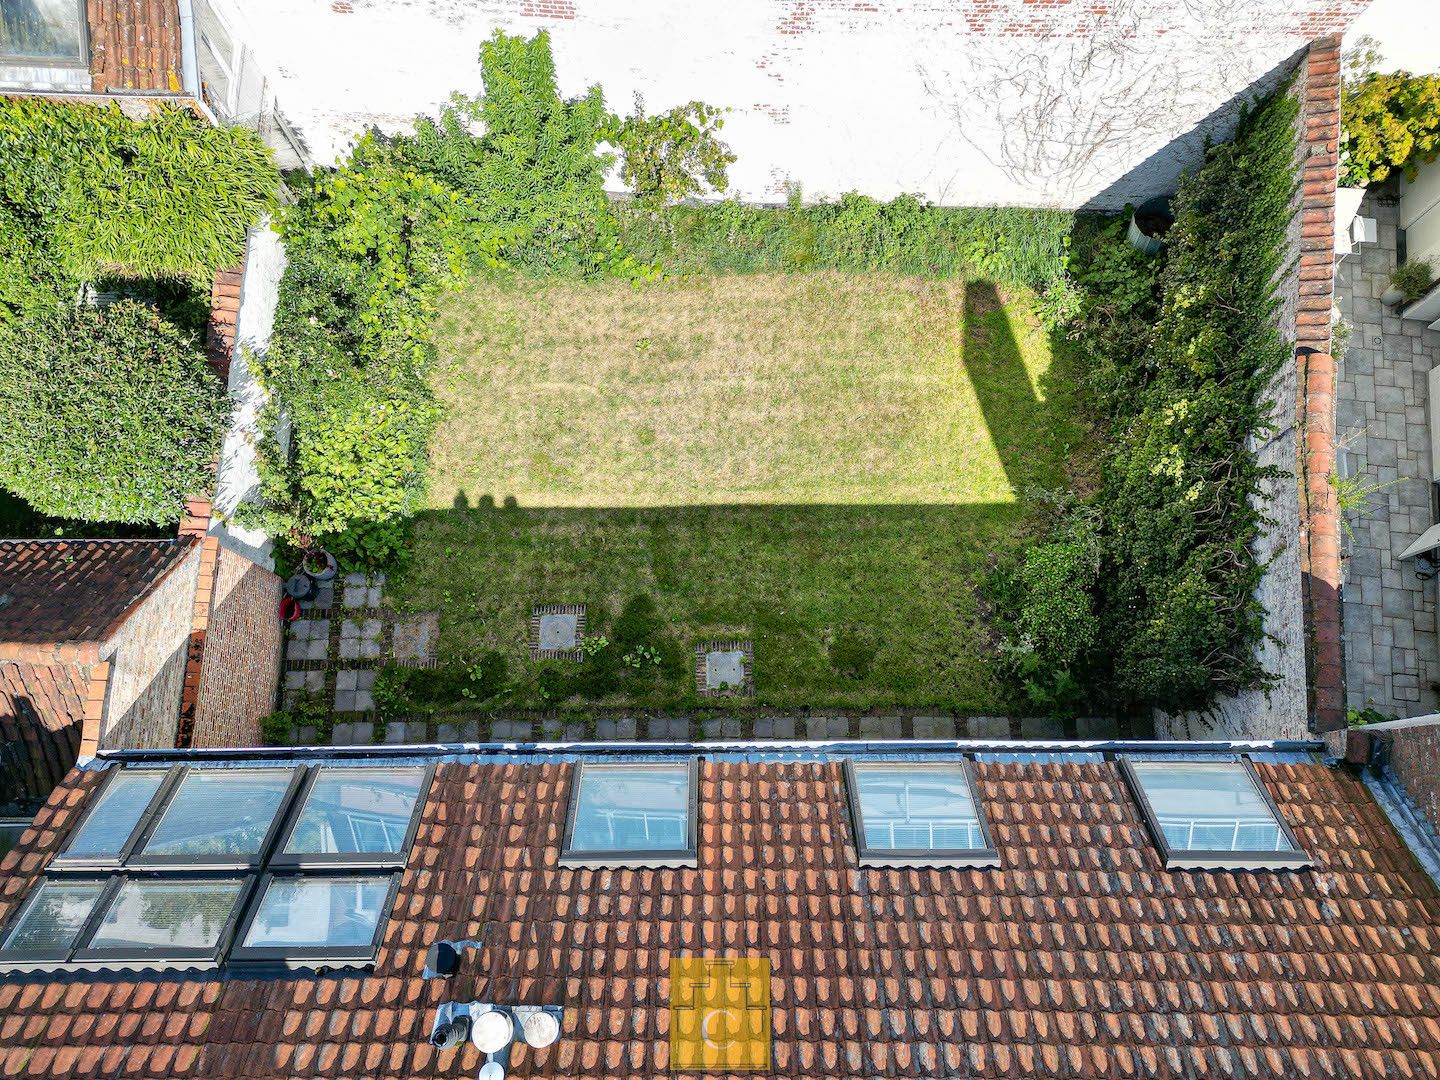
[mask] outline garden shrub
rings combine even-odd
[[[1068,314],[1072,302],[1065,270],[1074,215],[1069,212],[1007,208],[941,208],[907,194],[885,203],[853,192],[833,201],[804,205],[794,189],[785,207],[757,207],[735,201],[670,207],[661,216],[633,207],[621,207],[618,212],[627,249],[640,261],[655,263],[674,273],[740,273],[826,269],[893,272],[938,277],[966,274],[1031,288],[1050,297],[1056,315]]]
[[[0,472],[7,487],[44,514],[100,521],[168,523],[180,517],[186,497],[207,489],[229,410],[224,390],[196,342],[142,303],[121,301],[106,307],[60,307],[38,310],[0,328]]]
[[[1282,91],[1244,115],[1233,142],[1211,148],[1202,167],[1180,183],[1162,266],[1128,250],[1119,227],[1099,238],[1095,253],[1076,260],[1080,291],[1077,344],[1091,368],[1090,392],[1109,433],[1096,505],[1103,521],[1096,610],[1103,660],[1092,673],[1092,696],[1116,707],[1201,708],[1220,694],[1263,685],[1269,680],[1256,657],[1265,615],[1254,594],[1265,569],[1253,550],[1266,523],[1261,484],[1271,476],[1249,448],[1269,428],[1267,386],[1291,355],[1279,328],[1275,285],[1287,257],[1287,228],[1293,213],[1296,103]],[[1062,660],[1069,646],[1053,644]]]
[[[1424,295],[1435,280],[1435,276],[1431,263],[1427,260],[1410,259],[1393,271],[1390,278],[1391,284],[1402,292],[1407,300],[1412,301]]]
[[[89,279],[105,274],[144,277],[210,276],[216,269],[234,264],[240,255],[247,229],[274,203],[280,177],[259,136],[242,128],[214,127],[184,109],[161,107],[142,121],[132,121],[115,108],[20,98],[0,99],[0,200],[13,211],[35,216],[67,276]]]
[[[288,255],[271,346],[256,362],[257,377],[270,393],[260,464],[263,498],[251,514],[274,533],[313,537],[361,565],[386,565],[402,552],[406,519],[423,504],[427,441],[437,416],[427,379],[434,362],[433,322],[437,297],[476,271],[505,268],[544,274],[614,272],[637,275],[644,270],[618,254],[618,238],[602,185],[610,159],[596,150],[605,113],[598,87],[573,102],[559,97],[547,34],[528,39],[499,33],[481,47],[483,100],[456,96],[437,118],[419,118],[414,135],[365,134],[342,166],[316,175],[280,217]]]
[[[654,211],[708,189],[719,192],[728,187],[728,168],[737,158],[717,135],[724,125],[723,110],[695,101],[648,118],[637,101],[637,113],[621,121],[617,116],[609,118],[606,137],[621,150],[621,180],[630,187],[639,206]]]
[[[1371,72],[1354,81],[1346,82],[1342,89],[1341,184],[1351,186],[1363,186],[1385,180],[1398,171],[1413,179],[1421,163],[1433,161],[1440,152],[1440,75],[1416,76],[1404,71],[1391,73]]]

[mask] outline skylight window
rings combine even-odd
[[[412,768],[320,768],[313,777],[302,797],[302,810],[283,848],[284,860],[311,863],[351,861],[350,856],[374,857],[379,862],[410,847],[415,805],[425,778],[424,773]]]
[[[610,865],[638,866],[695,865],[697,857],[695,809],[696,765],[692,762],[629,764],[579,764],[571,801],[562,863],[581,866]]]
[[[1304,867],[1310,862],[1279,815],[1248,759],[1229,762],[1142,761],[1122,759],[1126,777],[1139,803],[1150,832],[1160,848],[1168,869],[1268,867]]]
[[[87,813],[58,858],[65,861],[109,862],[119,860],[128,852],[132,836],[161,787],[170,775],[167,769],[125,769],[113,771],[107,778]]]
[[[846,776],[859,859],[862,865],[999,865],[999,859],[974,792],[972,768],[968,761],[938,763],[846,761]]]
[[[362,878],[343,876],[271,878],[234,955],[259,959],[287,958],[312,954],[334,958],[352,954],[357,957],[369,957],[377,947],[381,913],[387,910],[394,884],[390,875]]]
[[[5,952],[40,958],[66,957],[105,888],[104,881],[72,881],[44,880],[33,893],[3,939]]]
[[[176,768],[168,770],[113,767],[64,850],[0,937],[0,967],[54,967],[57,963],[175,965],[215,964],[228,961],[364,962],[373,958],[434,770],[422,767]],[[326,867],[323,877],[304,873],[312,860]]]
[[[184,775],[148,838],[142,843],[140,855],[146,863],[165,861],[245,863],[258,857],[270,833],[278,811],[297,778],[293,769],[191,769]]]

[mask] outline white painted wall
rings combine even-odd
[[[229,382],[229,392],[233,409],[231,424],[222,443],[210,532],[219,537],[222,544],[270,570],[274,567],[272,541],[263,531],[235,523],[232,518],[240,504],[259,489],[260,481],[256,465],[256,452],[260,436],[259,415],[269,397],[252,376],[251,357],[263,356],[270,340],[278,299],[278,289],[286,264],[285,250],[278,234],[267,218],[249,232]]]
[[[1405,231],[1407,259],[1428,259],[1436,269],[1440,269],[1440,160],[1421,166],[1414,181],[1402,180],[1399,205],[1400,225]]]
[[[1440,4],[1435,0],[1376,0],[1354,21],[1345,35],[1344,46],[1350,49],[1360,36],[1369,36],[1377,42],[1383,57],[1382,70],[1408,70],[1416,74],[1440,72]]]
[[[1368,0],[947,0],[512,0],[243,0],[246,25],[239,27],[275,85],[277,103],[322,164],[342,153],[353,133],[368,124],[401,129],[416,112],[435,110],[454,90],[479,91],[478,46],[497,26],[516,33],[551,29],[563,93],[573,94],[598,81],[616,111],[628,112],[637,93],[653,112],[696,98],[734,110],[724,132],[740,158],[732,173],[733,191],[750,200],[778,200],[791,180],[813,198],[855,189],[881,198],[911,191],[953,205],[1115,206],[1168,189],[1181,169],[1195,160],[1207,132],[1222,136],[1234,113],[1232,98],[1279,69],[1312,37],[1342,30]]]

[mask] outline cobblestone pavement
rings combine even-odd
[[[438,616],[431,614],[401,616],[384,607],[384,575],[350,574],[321,586],[316,598],[301,604],[302,616],[288,626],[282,685],[285,707],[292,707],[302,692],[317,695],[337,713],[370,713],[374,706],[372,691],[377,667],[391,661],[420,664],[433,661],[438,635]]]
[[[1379,240],[1342,259],[1337,267],[1336,294],[1342,317],[1352,330],[1342,365],[1336,416],[1343,472],[1384,488],[1369,496],[1369,510],[1348,512],[1343,617],[1347,706],[1406,716],[1436,711],[1437,696],[1433,685],[1440,676],[1436,629],[1436,582],[1417,579],[1414,561],[1401,562],[1395,557],[1433,523],[1427,396],[1427,374],[1440,352],[1440,335],[1415,320],[1402,320],[1379,302],[1396,262],[1398,208],[1370,195],[1360,213],[1378,219]]]

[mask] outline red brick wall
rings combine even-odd
[[[191,746],[259,746],[259,720],[274,710],[281,661],[282,629],[278,614],[282,588],[281,579],[239,554],[222,547],[219,552],[200,666],[197,707]]]
[[[1379,734],[1390,742],[1390,766],[1412,799],[1434,827],[1440,831],[1440,722],[1425,725],[1393,729]]]
[[[94,92],[128,91],[181,92],[181,57],[178,6],[174,0],[87,0],[87,16],[90,38],[92,88]]]
[[[1330,354],[1334,261],[1334,213],[1338,168],[1340,39],[1336,35],[1312,42],[1301,73],[1304,133],[1302,171],[1299,290],[1295,320],[1300,442],[1298,449],[1301,509],[1302,561],[1314,729],[1322,732],[1345,727],[1345,716],[1341,644],[1340,557],[1340,524],[1335,492],[1327,478],[1335,468],[1335,399],[1336,363]]]

